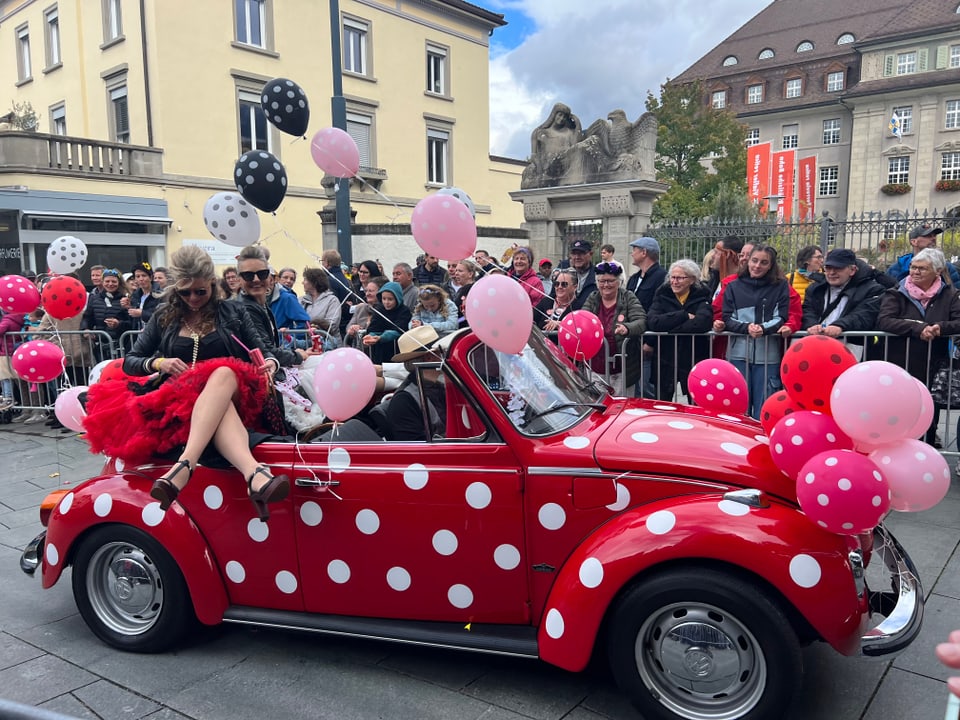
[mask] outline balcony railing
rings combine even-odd
[[[49,172],[101,177],[160,178],[163,172],[162,161],[163,151],[159,149],[67,136],[17,131],[0,131],[0,173],[34,172]]]

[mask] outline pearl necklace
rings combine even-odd
[[[183,319],[182,323],[185,328],[190,331],[189,337],[193,341],[191,368],[195,367],[198,357],[200,340],[202,336],[204,327],[196,328],[184,319]]]

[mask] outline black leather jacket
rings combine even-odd
[[[271,311],[268,307],[261,305],[251,296],[242,292],[228,302],[240,303],[246,310],[259,335],[264,346],[278,361],[281,367],[288,367],[301,364],[302,359],[294,350],[280,346],[276,324]]]
[[[159,314],[155,313],[139,336],[132,350],[124,357],[123,370],[126,374],[138,376],[149,375],[154,371],[148,366],[157,356],[170,357],[174,356],[174,344],[181,328],[180,323],[175,321],[165,328],[159,326]],[[220,336],[233,357],[249,361],[249,354],[231,336],[235,335],[248,348],[259,348],[264,354],[265,358],[277,359],[264,345],[243,304],[234,302],[221,301],[218,306],[218,315],[215,330]]]

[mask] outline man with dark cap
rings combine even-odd
[[[844,248],[835,248],[828,253],[824,262],[823,277],[807,287],[803,303],[802,328],[812,335],[824,335],[836,338],[846,331],[869,331],[875,329],[880,306],[880,296],[886,289],[872,278],[872,271],[864,261],[858,260],[852,250]],[[848,346],[855,355],[862,359],[863,337],[849,340]]]
[[[594,266],[592,259],[592,246],[590,242],[584,239],[576,239],[570,243],[569,252],[569,260],[570,266],[577,274],[577,293],[571,305],[573,310],[581,309],[586,299],[597,289]]]
[[[893,277],[898,282],[908,275],[910,263],[915,253],[929,247],[936,247],[937,241],[937,236],[943,233],[943,229],[933,227],[925,223],[914,228],[909,235],[909,241],[913,251],[898,258],[887,270],[887,274]],[[960,274],[954,264],[947,262],[947,269],[954,287],[960,288]]]

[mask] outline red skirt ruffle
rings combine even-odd
[[[170,378],[156,389],[145,394],[137,394],[129,388],[127,380],[112,380],[96,383],[89,388],[86,408],[87,414],[83,422],[92,452],[120,458],[131,463],[144,462],[155,456],[162,455],[186,443],[189,433],[192,410],[211,373],[219,367],[230,367],[235,372],[239,385],[237,410],[245,426],[255,430],[262,430],[260,418],[267,394],[266,378],[250,363],[236,358],[228,357],[203,361],[176,378]]]

